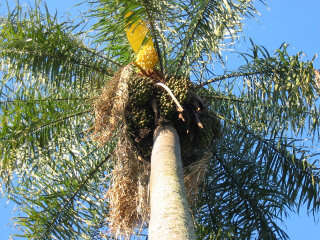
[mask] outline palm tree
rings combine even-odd
[[[0,174],[7,197],[17,203],[20,213],[15,219],[24,237],[31,239],[100,239],[100,233],[110,229],[139,238],[146,232],[135,229],[140,223],[145,229],[149,212],[145,208],[149,173],[150,141],[156,125],[161,129],[170,129],[172,139],[177,139],[176,130],[180,138],[185,176],[201,180],[192,186],[188,186],[196,237],[202,239],[288,239],[287,235],[278,225],[277,221],[304,204],[315,214],[319,209],[319,172],[313,151],[298,140],[306,132],[313,138],[318,136],[319,120],[317,76],[312,61],[302,62],[299,54],[289,55],[285,43],[272,55],[264,48],[253,43],[250,51],[242,55],[245,63],[237,70],[216,76],[214,66],[222,62],[224,48],[234,43],[242,25],[242,19],[256,14],[254,2],[250,0],[200,0],[196,1],[174,0],[155,1],[151,0],[101,0],[88,5],[89,26],[81,22],[59,21],[57,15],[50,15],[48,9],[37,4],[32,8],[25,10],[18,6],[1,19],[0,32],[0,62],[1,79],[0,111],[1,115],[0,148],[1,155]],[[136,55],[132,50],[126,36],[126,29],[141,21],[147,22],[150,30],[143,41],[145,47],[151,38],[159,61],[150,74],[133,65]],[[177,111],[167,92],[157,87],[159,82],[167,86],[184,108],[181,114]],[[160,189],[164,182],[151,176],[151,207],[154,196],[163,193]],[[151,174],[160,174],[152,168],[164,162],[159,158],[151,164]],[[105,221],[106,216],[118,221],[120,228]],[[191,140],[187,132],[195,130],[198,135]],[[182,122],[178,117],[192,120],[190,126]],[[178,180],[183,191],[181,167]],[[155,142],[154,156],[159,156]],[[101,109],[110,114],[99,115]],[[119,208],[115,197],[121,199]],[[179,153],[172,158],[180,160]],[[119,94],[121,89],[128,94]]]

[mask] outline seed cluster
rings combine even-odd
[[[184,104],[188,99],[189,95],[192,85],[191,81],[189,79],[185,78],[179,79],[171,78],[166,81],[166,84],[173,94],[176,97],[180,104]],[[173,120],[177,120],[178,113],[177,112],[176,106],[173,101],[171,97],[167,93],[162,90],[164,89],[158,89],[158,95],[157,97],[159,102],[160,112],[161,116],[166,119]]]
[[[154,83],[152,79],[148,77],[144,76],[140,74],[136,74],[131,77],[131,78],[128,83],[129,98],[130,102],[136,106],[144,107],[149,103],[151,98],[153,95]]]
[[[156,120],[154,110],[151,104],[152,100],[156,101],[159,113],[158,117],[165,120],[174,122],[179,120],[176,106],[172,99],[167,92],[160,88],[155,86],[154,82],[152,79],[140,74],[133,75],[128,84],[129,98],[126,109],[127,113],[126,112],[127,123],[133,132],[137,133],[137,130],[147,128],[153,127]],[[189,79],[177,79],[172,78],[165,82],[166,84],[180,103],[183,104],[187,102],[192,85]]]
[[[152,142],[152,130],[154,127],[154,116],[152,108],[150,102],[153,97],[154,87],[154,83],[152,79],[136,73],[129,80],[128,84],[129,98],[127,103],[125,116],[129,132],[137,149],[139,150],[139,154],[146,159],[148,159],[151,152]]]
[[[175,104],[167,91],[155,85],[154,79],[150,78],[138,73],[134,73],[128,81],[128,86],[129,98],[127,103],[125,115],[129,133],[134,144],[139,153],[144,159],[149,160],[152,148],[154,130],[159,120],[172,123],[179,133],[182,149],[182,156],[185,167],[200,158],[203,152],[197,152],[197,149],[204,149],[210,145],[213,139],[219,136],[220,124],[218,120],[208,116],[199,109],[199,103],[195,96],[193,85],[189,79],[183,78],[178,79],[172,78],[168,79],[165,84],[177,99],[184,109],[183,113],[179,113]],[[196,114],[200,118],[203,128],[200,128],[197,124]],[[157,115],[152,106],[152,101],[156,102],[157,110]],[[183,115],[183,120],[179,115]]]

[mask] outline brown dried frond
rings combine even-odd
[[[111,234],[117,237],[120,236],[124,236],[129,239],[135,228],[141,226],[148,221],[149,217],[148,190],[148,181],[150,173],[150,165],[148,162],[139,160],[139,157],[134,150],[135,149],[132,145],[126,134],[122,133],[115,151],[116,163],[114,170],[113,169],[110,187],[106,195],[109,201],[110,209],[108,216],[109,229]]]
[[[210,160],[212,156],[212,152],[210,151],[206,151],[200,160],[193,163],[186,168],[184,172],[184,179],[185,187],[188,199],[190,204],[193,205],[197,198],[197,196],[199,192],[199,188],[202,184],[205,178],[208,169],[209,163]]]
[[[100,96],[94,104],[95,122],[93,128],[93,139],[101,145],[103,145],[110,140],[113,135],[119,124],[123,122],[124,118],[124,114],[126,105],[128,101],[128,93],[127,82],[132,72],[130,64],[119,71],[106,85],[102,91]]]
[[[99,98],[94,104],[95,116],[95,122],[93,128],[93,139],[97,141],[100,145],[106,144],[110,139],[116,135],[118,142],[114,153],[115,165],[111,177],[110,186],[106,194],[110,206],[110,210],[107,217],[110,233],[116,237],[121,236],[129,238],[135,229],[145,223],[149,217],[148,194],[148,181],[150,173],[150,163],[143,160],[138,155],[138,151],[132,141],[131,133],[128,132],[128,126],[126,114],[132,116],[127,110],[130,105],[129,92],[135,89],[129,90],[130,82],[134,80],[134,70],[132,65],[128,65],[119,71],[103,90]]]

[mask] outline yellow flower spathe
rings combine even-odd
[[[149,30],[145,22],[141,20],[138,20],[138,21],[132,24],[128,27],[126,28],[126,32],[127,38],[133,50],[136,54],[136,59],[135,63],[139,66],[145,71],[147,72],[151,72],[156,64],[158,63],[158,57],[157,53],[155,49],[151,38],[147,40],[147,41],[144,45],[143,42],[149,32]],[[130,12],[125,16],[128,17],[133,13]]]
[[[135,63],[148,73],[152,72],[152,71],[154,67],[158,62],[158,56],[156,51],[153,45],[152,46],[145,44],[147,45],[142,46],[137,55]]]

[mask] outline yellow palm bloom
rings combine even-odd
[[[136,58],[135,63],[140,67],[146,72],[151,72],[158,61],[158,57],[157,53],[155,49],[151,38],[147,40],[145,44],[143,44],[144,40],[149,32],[149,30],[145,22],[141,20],[138,20],[138,21],[126,28],[126,32],[127,38],[133,50],[136,54]],[[128,17],[132,14],[132,11],[125,16]]]

